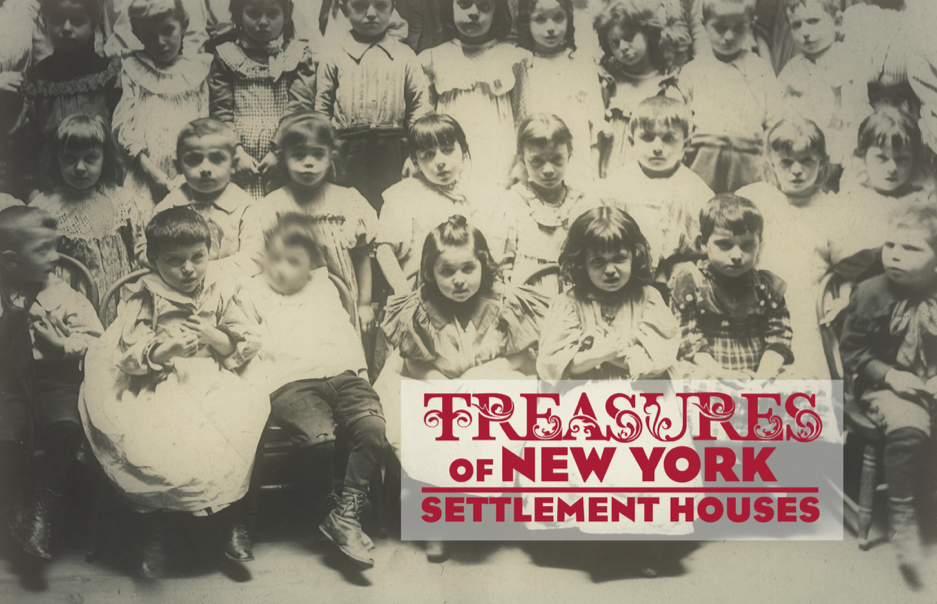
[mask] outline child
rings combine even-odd
[[[236,42],[224,42],[216,48],[209,81],[211,117],[232,124],[241,140],[236,150],[236,183],[258,200],[265,194],[261,176],[277,162],[269,146],[289,103],[299,102],[310,109],[314,106],[315,88],[315,62],[310,50],[302,40],[295,39],[291,16],[293,8],[292,0],[231,0],[230,11],[238,37]]]
[[[73,257],[88,266],[100,292],[104,291],[120,278],[132,271],[134,234],[140,219],[135,215],[133,201],[121,186],[122,172],[115,145],[103,117],[75,114],[62,121],[50,142],[50,156],[46,165],[47,175],[45,179],[53,185],[34,198],[30,206],[44,210],[55,218],[58,224],[58,251]],[[108,323],[116,316],[116,303],[104,314]]]
[[[703,22],[712,46],[712,53],[702,53],[684,67],[680,77],[681,86],[689,97],[696,129],[686,164],[702,178],[716,194],[732,192],[743,186],[763,180],[763,135],[779,118],[778,103],[782,90],[769,64],[746,48],[753,22],[754,0],[702,0]]]
[[[381,212],[376,240],[376,257],[386,279],[395,294],[405,294],[414,289],[419,271],[423,243],[431,231],[455,212],[468,217],[473,223],[484,224],[497,262],[501,262],[507,238],[498,191],[479,182],[468,183],[463,171],[470,157],[466,135],[458,122],[448,115],[430,114],[416,121],[408,134],[408,151],[417,173],[384,191],[385,204]]]
[[[16,495],[15,477],[27,471],[25,448],[44,450],[38,467],[33,494],[13,525],[13,535],[26,553],[46,560],[51,559],[50,538],[65,489],[67,472],[82,442],[82,431],[77,402],[82,376],[80,364],[90,343],[104,331],[90,302],[54,275],[57,260],[55,220],[40,210],[24,207],[11,207],[0,212],[0,336],[4,344],[0,352],[0,463],[1,492],[6,496]],[[13,505],[12,498],[2,503]]]
[[[819,284],[829,267],[829,227],[842,217],[837,215],[845,210],[822,188],[831,169],[823,132],[815,123],[800,117],[783,118],[768,134],[767,143],[765,181],[744,187],[737,192],[738,196],[752,200],[762,213],[766,224],[770,225],[771,233],[762,243],[757,266],[783,276],[788,285],[787,300],[794,332],[792,352],[805,379],[830,379],[817,319],[816,302]]]
[[[604,178],[631,160],[631,146],[628,141],[628,126],[632,111],[642,99],[664,93],[682,97],[681,93],[673,88],[674,81],[666,75],[669,69],[661,48],[661,23],[660,5],[652,0],[624,0],[609,5],[595,20],[594,27],[598,35],[603,54],[599,64],[604,72],[606,114],[610,123],[611,137],[602,153],[600,175]]]
[[[176,131],[165,123],[169,115],[175,123],[185,123],[208,115],[208,76],[212,56],[202,53],[190,58],[181,54],[182,43],[188,24],[188,16],[179,0],[133,0],[128,9],[129,18],[135,34],[143,44],[143,49],[124,58],[122,78],[123,95],[114,113],[113,126],[115,137],[132,162],[125,185],[134,194],[144,221],[153,213],[153,205],[160,202],[172,188],[176,175]]]
[[[178,172],[185,178],[185,184],[171,192],[152,210],[157,213],[173,207],[187,206],[199,212],[208,222],[212,230],[211,261],[217,274],[237,275],[238,273],[255,271],[256,267],[245,243],[250,230],[245,219],[248,207],[255,201],[244,190],[229,181],[234,171],[234,154],[238,139],[231,125],[209,118],[200,118],[186,125],[177,136],[176,164]],[[137,248],[138,263],[145,264],[146,254],[145,240]]]
[[[763,238],[764,218],[752,202],[732,194],[715,196],[700,213],[701,245],[708,258],[695,263],[684,263],[675,267],[671,288],[673,312],[679,316],[682,335],[679,358],[689,363],[688,374],[699,379],[769,380],[776,377],[795,359],[791,350],[792,331],[785,299],[786,283],[770,271],[754,269]],[[747,425],[737,412],[732,421],[738,426]]]
[[[713,194],[703,180],[682,163],[690,131],[690,122],[686,106],[682,101],[660,96],[645,99],[634,109],[629,126],[628,134],[634,160],[609,176],[603,184],[600,196],[604,204],[617,206],[633,217],[647,235],[651,253],[650,259],[652,272],[659,281],[666,283],[673,265],[680,258],[697,251],[696,243],[699,227],[697,220],[700,211]]]
[[[372,282],[370,253],[377,228],[376,212],[356,190],[327,182],[334,173],[335,144],[331,128],[323,116],[311,113],[296,113],[284,119],[276,135],[278,162],[288,171],[289,183],[249,209],[244,219],[249,228],[247,249],[257,258],[264,249],[263,232],[276,223],[278,213],[300,212],[315,218],[317,240],[324,250],[328,269],[344,281],[357,304],[358,328],[367,334],[374,328],[374,313],[371,306]]]
[[[336,140],[344,176],[343,183],[357,188],[377,212],[383,203],[381,193],[399,180],[406,156],[406,133],[416,119],[430,111],[426,79],[414,52],[402,42],[388,36],[387,29],[393,7],[393,0],[342,0],[342,7],[352,25],[351,34],[344,39],[343,45],[318,66],[315,111],[327,116],[336,134]]]
[[[508,247],[514,251],[513,265],[507,281],[515,285],[526,285],[528,278],[544,265],[557,262],[571,222],[592,205],[584,193],[565,184],[565,174],[572,151],[572,135],[564,122],[555,115],[536,114],[523,121],[518,131],[517,160],[525,166],[527,181],[513,185],[507,197],[508,211],[512,217],[510,230],[514,236]],[[530,284],[534,289],[551,298],[561,291],[559,276],[550,275]]]
[[[504,41],[511,30],[511,18],[507,0],[441,0],[439,5],[441,20],[455,39],[421,53],[420,58],[429,81],[430,99],[437,113],[450,115],[463,126],[473,153],[472,178],[484,179],[506,187],[514,153],[516,126],[527,115],[526,92],[531,53]]]
[[[850,302],[841,339],[841,352],[846,375],[855,375],[855,395],[873,422],[883,430],[885,478],[888,484],[889,536],[896,548],[898,562],[903,572],[918,582],[922,555],[914,498],[919,490],[921,475],[929,462],[925,454],[931,436],[934,406],[937,402],[937,366],[934,357],[936,330],[933,318],[937,307],[937,208],[930,202],[896,206],[889,221],[882,256],[886,273],[867,280],[858,286]]]
[[[375,562],[368,551],[373,545],[362,532],[359,515],[373,477],[380,471],[379,458],[383,448],[385,428],[381,403],[367,379],[367,368],[359,338],[330,280],[323,251],[316,240],[317,226],[314,217],[291,213],[283,216],[265,236],[264,275],[255,277],[240,293],[247,305],[248,315],[260,323],[265,343],[258,360],[263,362],[271,401],[272,415],[295,443],[304,448],[334,440],[333,418],[348,429],[351,450],[340,505],[321,523],[320,530],[354,561],[367,569]]]
[[[82,416],[90,446],[112,485],[141,517],[146,529],[142,560],[136,574],[145,578],[159,577],[164,568],[165,512],[183,512],[199,516],[212,515],[240,500],[246,493],[257,446],[269,413],[269,403],[263,391],[250,387],[233,372],[254,356],[260,347],[255,325],[248,322],[231,282],[206,275],[212,237],[208,223],[191,208],[178,207],[156,214],[146,228],[148,259],[157,271],[139,279],[122,305],[120,315],[88,355],[81,404]],[[225,556],[240,561],[251,560],[250,541],[237,507],[219,516],[225,523]]]
[[[518,45],[534,53],[529,76],[528,109],[530,114],[541,113],[557,115],[570,129],[577,153],[571,157],[572,175],[587,183],[598,175],[599,150],[597,143],[600,132],[604,134],[607,128],[599,78],[594,64],[587,55],[577,49],[574,37],[574,14],[572,0],[521,0],[518,7]]]

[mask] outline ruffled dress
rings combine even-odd
[[[207,117],[209,113],[208,75],[211,63],[211,55],[199,54],[192,58],[180,57],[170,67],[158,67],[142,51],[124,58],[122,78],[123,95],[113,115],[113,128],[117,143],[124,149],[132,161],[133,168],[126,177],[124,185],[132,194],[138,205],[140,214],[146,221],[153,212],[153,206],[163,198],[153,190],[149,177],[142,172],[135,160],[144,152],[167,176],[171,181],[177,177],[176,162],[176,146],[179,130],[186,124],[198,118]],[[171,117],[171,124],[167,124],[167,117]]]
[[[494,40],[478,45],[467,45],[455,39],[419,54],[430,88],[430,97],[436,108],[436,113],[447,114],[459,122],[465,132],[472,160],[472,177],[486,179],[506,187],[516,151],[516,126],[528,114],[527,101],[528,72],[532,56],[529,52],[502,41]]]
[[[194,299],[168,287],[157,274],[149,274],[132,286],[119,318],[87,353],[84,384],[79,403],[82,419],[92,450],[112,484],[137,511],[172,510],[200,515],[216,511],[242,498],[247,490],[257,446],[269,413],[268,393],[248,386],[234,371],[249,360],[261,346],[253,325],[248,322],[231,284],[207,281]],[[206,346],[190,358],[177,357],[164,365],[154,364],[149,356],[156,345],[179,332],[186,318],[197,314],[231,337],[236,351],[224,358]]]

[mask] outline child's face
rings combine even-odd
[[[59,258],[56,248],[57,238],[55,230],[34,225],[24,232],[21,247],[10,257],[14,260],[8,264],[7,269],[10,277],[20,282],[45,283],[49,276],[54,270]]]
[[[630,138],[637,160],[647,173],[665,175],[673,171],[682,160],[684,155],[686,140],[682,130],[667,127],[662,124],[657,124],[653,129],[646,129],[638,126]]]
[[[479,291],[482,279],[482,267],[471,246],[460,246],[458,247],[444,247],[433,266],[433,274],[435,282],[443,296],[455,302],[459,303],[467,301]]]
[[[808,0],[805,4],[799,5],[787,12],[787,16],[795,43],[804,56],[811,59],[819,57],[835,43],[842,19],[839,15],[835,17],[826,12],[820,4],[814,0]]]
[[[646,35],[642,32],[635,30],[626,30],[616,25],[610,29],[607,35],[607,40],[615,59],[629,71],[633,73],[645,73],[651,69]]]
[[[569,158],[569,151],[566,145],[546,144],[538,144],[530,143],[524,147],[523,159],[530,182],[545,190],[554,190],[563,186],[565,174]]]
[[[494,0],[453,0],[453,15],[456,28],[461,35],[467,38],[483,37],[487,35],[492,25],[495,9]]]
[[[704,26],[714,53],[717,57],[727,61],[733,59],[741,53],[749,36],[751,28],[751,17],[747,14],[743,5],[729,2],[717,2],[712,5],[710,15]]]
[[[234,162],[229,140],[222,135],[213,134],[205,136],[186,139],[182,153],[179,159],[180,169],[190,187],[198,193],[209,195],[223,191],[227,185],[234,170]]]
[[[464,163],[464,154],[460,144],[437,146],[417,152],[415,157],[417,165],[422,173],[429,182],[441,186],[448,186],[458,182]]]
[[[890,142],[886,142],[882,147],[870,147],[866,152],[864,157],[869,186],[881,193],[890,193],[899,189],[909,181],[913,170],[914,157],[912,152],[905,147],[898,151],[894,149]]]
[[[202,242],[194,245],[181,246],[158,254],[154,259],[155,268],[161,277],[171,288],[184,293],[191,293],[198,289],[204,279],[207,270],[209,258],[209,252],[207,244]]]
[[[288,246],[284,244],[281,238],[275,237],[266,244],[264,259],[264,274],[272,289],[284,295],[291,295],[301,290],[309,281],[313,275],[313,271],[319,267],[314,264],[308,252],[304,247],[296,245]]]
[[[58,150],[58,159],[62,177],[65,183],[73,189],[81,191],[88,190],[96,185],[102,172],[104,161],[104,154],[102,146],[97,145],[82,149],[77,149],[65,147]]]
[[[601,291],[610,292],[616,292],[623,288],[631,279],[633,256],[629,249],[601,251],[594,249],[586,249],[586,267],[588,276],[593,285]]]
[[[893,283],[913,289],[925,289],[937,283],[937,254],[927,240],[930,234],[927,229],[902,226],[892,226],[882,249],[882,258],[886,275]]]
[[[731,230],[721,227],[716,227],[705,245],[710,264],[715,271],[727,277],[736,277],[744,274],[752,269],[757,259],[761,241],[760,235],[749,232],[739,235],[734,234]]]
[[[281,6],[274,0],[256,0],[246,6],[242,15],[242,20],[244,32],[249,38],[261,44],[265,44],[274,40],[281,35],[285,22],[285,15]]]
[[[286,150],[286,166],[291,182],[303,187],[315,187],[321,184],[327,177],[331,163],[331,148],[314,142],[309,144],[296,146]]]
[[[815,186],[822,159],[818,154],[808,148],[791,153],[780,151],[769,150],[769,160],[778,181],[780,191],[786,195],[795,197],[812,194],[815,190]]]
[[[556,0],[539,0],[530,16],[530,31],[534,44],[534,50],[540,52],[548,52],[564,47],[568,24],[567,13]]]
[[[91,39],[93,34],[94,24],[84,7],[76,3],[66,0],[51,8],[45,16],[47,33],[55,49],[60,50],[77,50],[85,47]]]
[[[175,17],[168,15],[146,31],[136,32],[144,46],[144,52],[158,65],[171,65],[179,55],[185,31],[182,25]]]
[[[393,7],[391,0],[347,0],[347,16],[354,31],[365,36],[377,36],[383,33],[388,27]]]

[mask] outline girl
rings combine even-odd
[[[529,352],[539,338],[539,324],[546,309],[546,298],[530,290],[508,287],[501,284],[484,235],[477,229],[469,225],[464,216],[456,215],[438,226],[425,238],[420,268],[421,287],[418,291],[391,297],[388,301],[382,330],[404,359],[402,377],[425,380],[470,379],[524,379],[533,374]],[[399,456],[400,430],[400,389],[398,380],[394,387],[379,391],[384,405],[388,439]],[[430,543],[426,554],[431,561],[440,561],[446,557],[443,543]],[[407,468],[409,475],[418,480],[433,480],[417,467]]]
[[[521,0],[519,4],[518,23],[519,45],[533,53],[529,79],[528,108],[531,114],[539,112],[558,115],[570,129],[577,152],[572,158],[573,174],[584,180],[594,179],[598,172],[599,149],[596,145],[600,133],[607,134],[600,82],[595,64],[577,49],[574,39],[574,14],[572,0]],[[560,89],[566,94],[556,94]]]
[[[145,48],[124,58],[122,76],[123,96],[115,111],[113,125],[117,141],[134,163],[125,185],[133,193],[143,219],[148,219],[155,205],[168,193],[177,174],[175,163],[177,130],[166,126],[166,116],[171,115],[174,123],[183,124],[208,115],[208,77],[211,61],[211,55],[199,54],[191,58],[182,56],[182,43],[189,21],[180,0],[134,0],[128,8],[128,15],[135,34]]]
[[[249,325],[232,284],[206,276],[212,234],[206,221],[189,207],[175,207],[155,215],[146,228],[148,258],[156,270],[133,285],[119,316],[86,357],[85,380],[80,403],[82,417],[91,448],[113,486],[142,517],[146,540],[137,574],[147,579],[161,575],[164,563],[165,512],[184,512],[199,516],[212,515],[242,498],[246,492],[258,443],[270,409],[267,393],[249,387],[233,372],[254,356],[261,346],[253,325]],[[241,519],[233,510],[220,516],[228,519],[225,555],[241,561],[250,559],[250,548]]]
[[[303,41],[295,39],[292,18],[293,4],[291,0],[231,0],[230,10],[238,40],[221,43],[216,49],[209,80],[211,117],[232,124],[238,133],[241,143],[236,150],[238,173],[233,181],[257,199],[264,196],[262,175],[277,162],[270,148],[270,144],[290,101],[300,102],[310,109],[314,107],[315,89],[315,62],[310,50]]]
[[[387,189],[383,195],[385,202],[381,213],[376,241],[378,262],[389,285],[396,294],[408,293],[414,288],[419,270],[423,243],[433,228],[455,212],[468,217],[474,223],[486,225],[486,237],[492,244],[496,261],[500,261],[507,237],[503,232],[504,220],[499,218],[504,209],[498,202],[498,192],[477,182],[467,185],[463,170],[470,158],[466,135],[459,123],[448,115],[435,114],[425,116],[414,123],[408,135],[408,152],[416,171],[414,175]]]
[[[441,20],[454,39],[435,48],[424,51],[420,56],[430,85],[430,98],[438,113],[449,114],[465,127],[469,143],[474,152],[472,177],[488,179],[506,187],[512,164],[516,126],[526,115],[526,89],[531,56],[527,50],[519,49],[504,40],[511,30],[511,17],[506,0],[445,0],[440,3]]]
[[[589,207],[588,200],[582,192],[565,184],[565,174],[572,151],[572,136],[564,122],[555,115],[538,114],[526,119],[519,128],[517,147],[517,161],[525,167],[527,180],[514,185],[508,194],[514,238],[509,246],[514,252],[514,260],[509,282],[523,286],[529,277],[544,265],[557,262],[571,222]],[[552,298],[561,290],[558,276],[551,275],[540,279],[532,287]]]
[[[284,119],[276,135],[276,151],[279,164],[285,168],[289,178],[288,183],[245,211],[244,223],[252,230],[247,236],[247,248],[259,256],[264,250],[264,232],[276,224],[277,216],[291,212],[298,212],[316,217],[316,237],[324,249],[329,270],[344,280],[353,298],[357,300],[360,331],[370,332],[374,326],[374,315],[371,305],[372,282],[370,252],[377,228],[376,212],[355,189],[336,186],[328,181],[334,174],[333,160],[336,154],[332,130],[326,117],[310,113],[297,113]]]
[[[682,99],[673,79],[667,77],[668,67],[661,41],[662,25],[659,3],[648,0],[624,0],[609,5],[595,20],[594,27],[598,35],[603,54],[599,64],[603,71],[603,83],[607,116],[610,122],[611,138],[607,140],[601,153],[600,172],[602,179],[631,160],[631,146],[628,140],[628,126],[633,108],[647,97],[663,94]]]
[[[119,184],[122,178],[122,171],[114,143],[103,117],[78,114],[66,118],[54,132],[46,164],[48,174],[44,178],[52,185],[36,196],[30,205],[44,210],[56,218],[58,225],[58,251],[78,259],[89,268],[99,291],[103,292],[121,277],[132,271],[133,239],[140,220],[127,193]],[[106,313],[106,323],[116,317],[116,302]]]

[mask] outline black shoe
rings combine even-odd
[[[165,573],[167,560],[166,545],[167,520],[165,514],[157,512],[142,514],[142,545],[140,553],[141,558],[139,566],[134,570],[134,576],[140,579],[151,580],[162,577]]]
[[[224,542],[224,554],[228,559],[238,562],[248,562],[254,559],[252,551],[252,541],[244,523],[239,521],[232,524],[225,533]]]
[[[62,497],[46,489],[40,489],[34,498],[32,504],[28,510],[18,516],[12,526],[12,535],[22,547],[24,552],[44,560],[51,560],[50,544],[52,529],[52,515]]]

